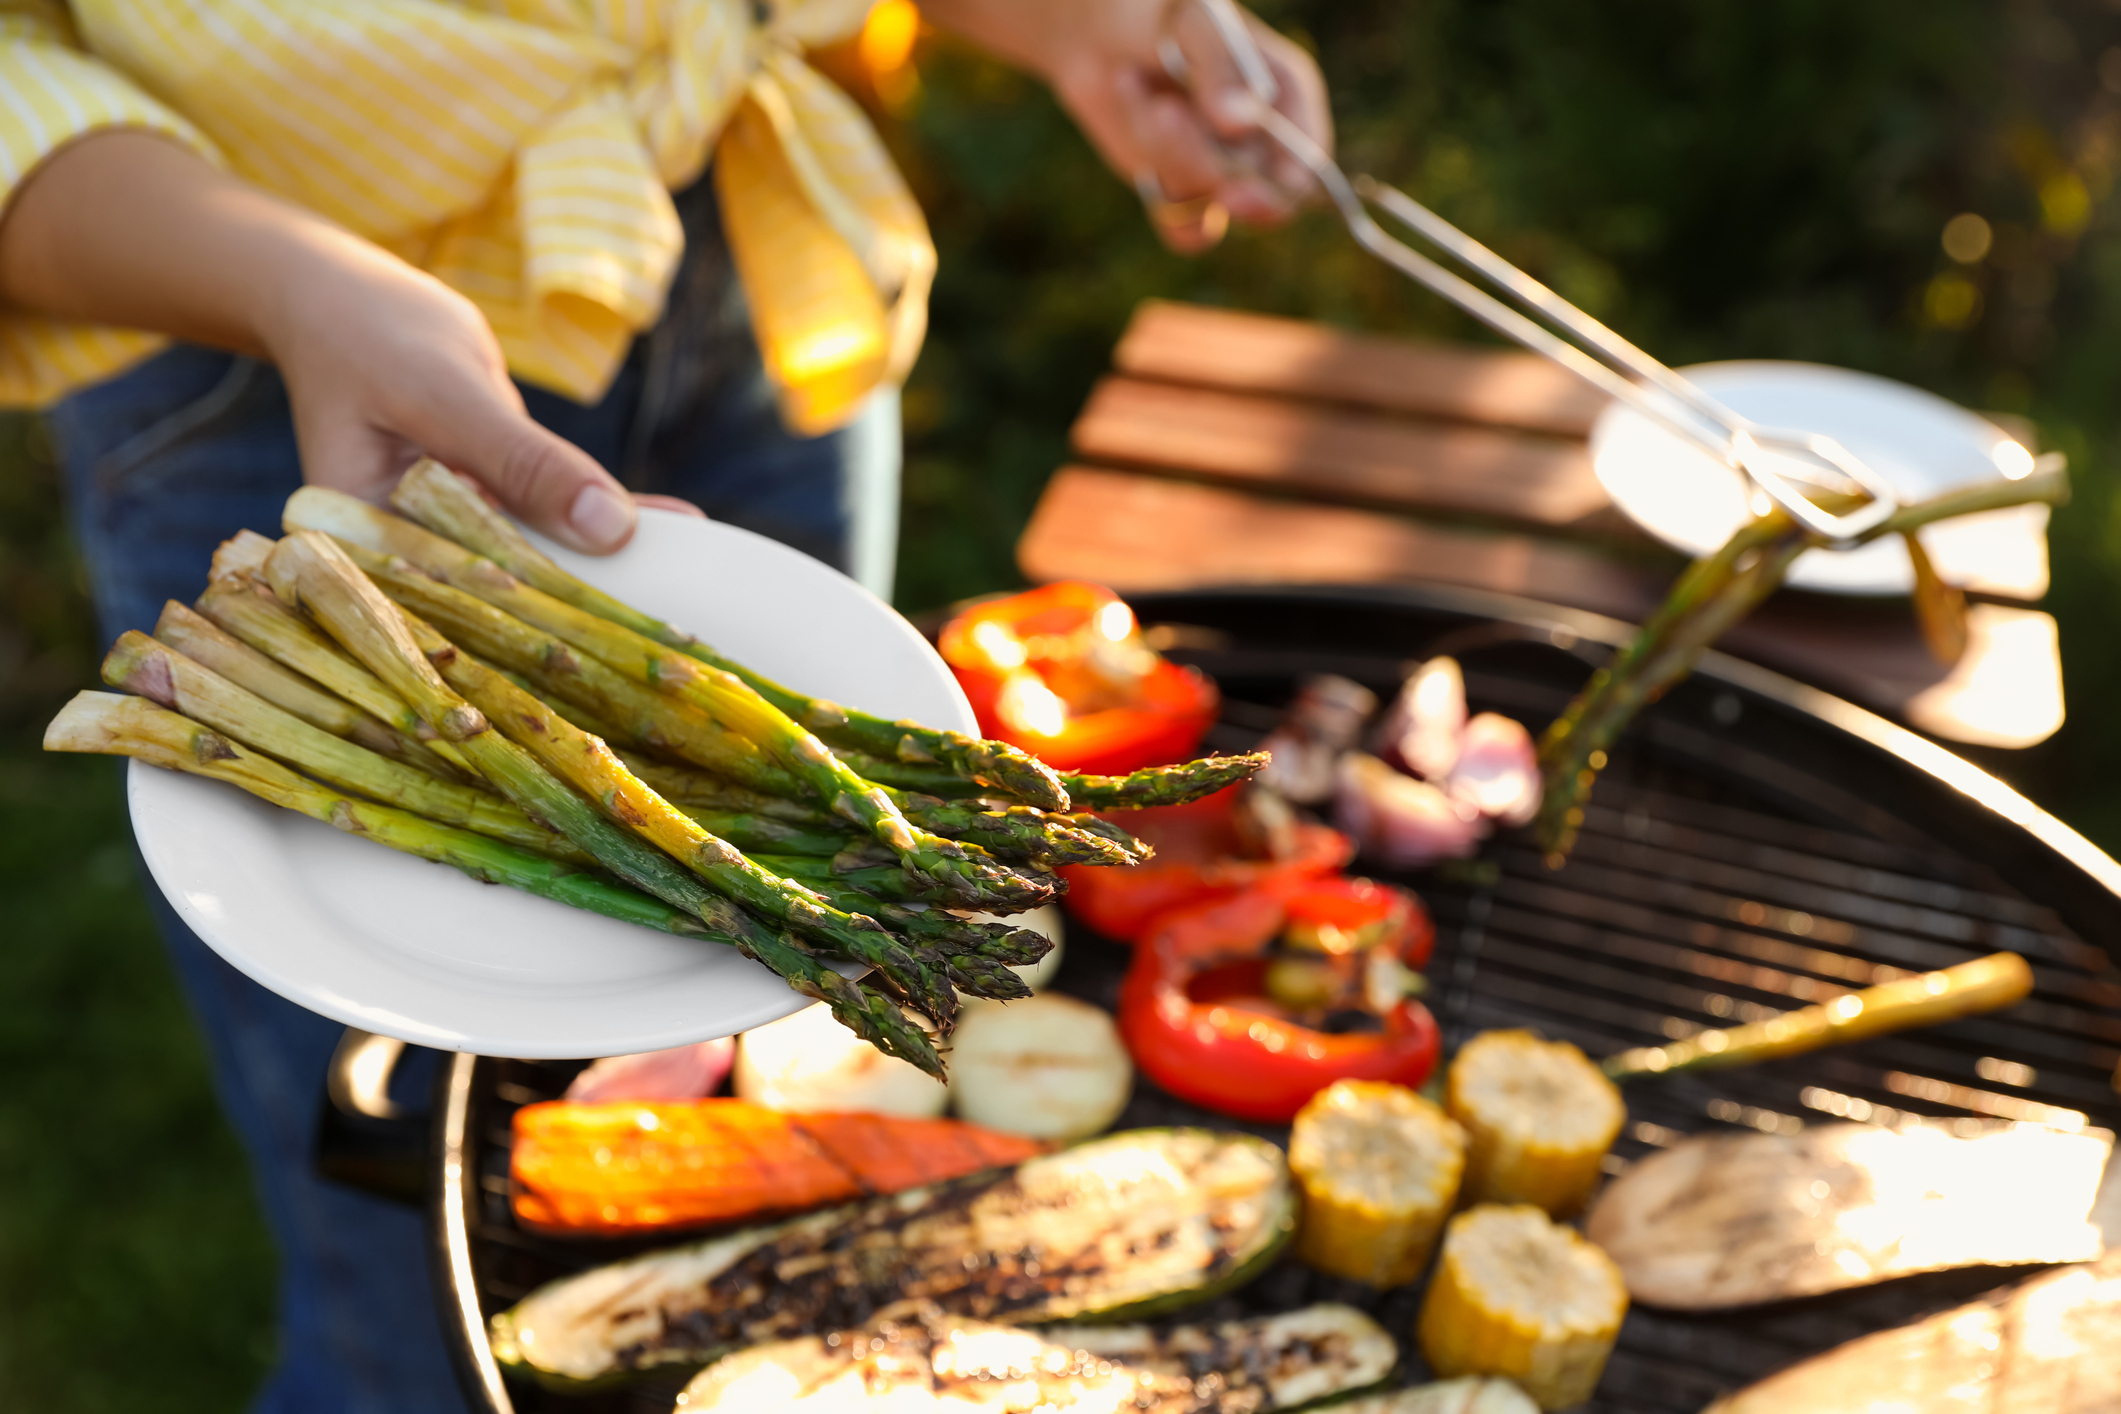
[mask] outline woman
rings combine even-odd
[[[895,388],[917,354],[934,256],[920,216],[856,108],[801,63],[802,49],[857,31],[869,0],[122,0],[0,0],[0,403],[48,406],[105,636],[151,626],[164,599],[196,596],[214,544],[240,528],[275,529],[280,502],[303,480],[377,498],[420,453],[474,475],[512,513],[576,549],[605,554],[627,543],[638,503],[704,509],[856,570],[886,593],[896,488]],[[258,1409],[418,1412],[462,1407],[435,1329],[416,1215],[315,1179],[307,1166],[320,1079],[340,1028],[250,983],[197,942],[156,896],[160,924],[209,1041],[221,1097],[249,1150],[282,1259],[280,1360]],[[1182,251],[1212,243],[1225,216],[1263,224],[1286,218],[1302,188],[1290,165],[1231,158],[1256,142],[1249,101],[1197,0],[930,0],[925,17],[1047,80],[1118,174],[1154,195],[1158,229]],[[1329,139],[1322,86],[1303,53],[1251,21],[1293,120]]]

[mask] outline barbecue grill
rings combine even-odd
[[[2121,1054],[2121,867],[1990,776],[1922,738],[1794,681],[1713,653],[1697,674],[1640,717],[1602,775],[1575,856],[1557,872],[1522,834],[1503,835],[1479,860],[1399,879],[1423,895],[1439,925],[1430,995],[1449,1048],[1486,1027],[1525,1026],[1577,1043],[1594,1056],[1770,1015],[1854,989],[2007,949],[2024,954],[2037,977],[2034,997],[2011,1011],[1745,1069],[1639,1080],[1626,1089],[1630,1118],[1609,1170],[1692,1133],[1736,1127],[1779,1132],[1826,1120],[1937,1124],[1964,1133],[2010,1120],[2081,1130],[2121,1128],[2121,1103],[2109,1082]],[[1224,712],[1207,745],[1227,751],[1251,747],[1275,722],[1301,676],[1337,672],[1389,694],[1410,662],[1447,651],[1462,661],[1471,705],[1544,726],[1628,627],[1595,615],[1456,589],[1338,587],[1177,593],[1135,599],[1142,623],[1222,684]],[[484,1320],[545,1280],[655,1244],[550,1240],[516,1228],[509,1203],[510,1116],[519,1105],[558,1096],[579,1065],[461,1056],[442,1071],[434,1117],[432,1220],[437,1296],[472,1407],[485,1411],[668,1412],[679,1377],[581,1398],[502,1381],[485,1346]],[[1945,1307],[2016,1278],[2006,1269],[1918,1275],[1846,1293],[1709,1316],[1631,1310],[1592,1410],[1682,1414],[1797,1359]],[[1288,1263],[1195,1317],[1342,1300],[1370,1309],[1404,1345],[1406,1381],[1426,1378],[1411,1332],[1420,1286],[1379,1294]],[[1128,957],[1125,950],[1074,928],[1057,987],[1110,1007]],[[1119,1126],[1226,1121],[1160,1094],[1143,1082]]]

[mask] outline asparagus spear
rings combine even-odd
[[[455,747],[436,738],[432,729],[382,683],[350,658],[334,642],[280,604],[258,580],[230,575],[211,582],[196,604],[201,613],[230,634],[405,733],[470,779],[478,778]]]
[[[274,539],[244,528],[217,547],[211,559],[209,581],[231,578],[242,580],[259,576],[276,543]]]
[[[1809,546],[1805,534],[1778,508],[1742,528],[1716,554],[1691,564],[1667,599],[1615,659],[1597,671],[1575,702],[1541,737],[1539,756],[1546,784],[1536,822],[1538,835],[1555,864],[1572,849],[1595,776],[1610,746],[1638,710],[1689,673],[1707,647],[1779,587],[1790,563]]]
[[[850,836],[836,818],[769,795],[761,795],[682,765],[663,765],[621,752],[616,754],[638,776],[676,806],[749,854],[832,854],[824,848],[797,850],[761,834],[756,845],[741,837],[734,812],[744,812],[762,825],[798,825],[815,833],[836,828],[842,845]],[[1052,946],[1046,935],[1007,924],[974,923],[921,902],[903,906],[841,885],[830,869],[814,869],[805,882],[844,914],[867,914],[894,932],[945,950],[974,950],[1019,966],[1039,960]],[[883,869],[887,876],[897,876],[895,869]]]
[[[836,1018],[879,1047],[941,1078],[942,1063],[924,1034],[883,997],[832,981],[836,976],[790,942],[756,925],[736,904],[713,893],[669,857],[612,824],[513,742],[491,729],[484,715],[455,695],[416,645],[402,616],[326,536],[302,531],[279,543],[264,570],[275,593],[309,610],[351,653],[404,698],[441,737],[457,744],[480,773],[527,812],[548,822],[624,880],[738,938],[745,951],[783,974],[800,991],[829,1003]]]
[[[901,791],[918,793],[945,800],[970,800],[996,797],[992,788],[970,780],[937,765],[895,761],[847,748],[835,748],[834,754],[866,780]]]
[[[151,699],[249,747],[289,763],[347,791],[402,808],[441,823],[462,827],[551,857],[590,862],[564,839],[511,805],[479,791],[438,780],[305,723],[152,638],[134,631],[121,636],[101,666],[106,683]]]
[[[305,778],[179,714],[137,697],[82,691],[50,723],[43,742],[45,750],[130,756],[158,766],[228,782],[272,803],[415,856],[452,866],[483,882],[503,884],[588,911],[676,934],[722,941],[698,919],[638,891],[501,842],[390,807],[354,799]]]
[[[1024,805],[980,806],[882,787],[912,824],[944,836],[978,844],[999,858],[1041,861],[1048,864],[1130,864],[1150,857],[1149,848],[1117,827],[1089,815],[1057,816]],[[667,764],[622,750],[618,754],[636,775],[683,808],[767,816],[790,823],[829,828],[845,822],[800,802],[741,785],[703,769]],[[595,735],[593,726],[545,693],[536,693],[549,707]]]
[[[1032,995],[1030,989],[1011,968],[1035,963],[1051,950],[1051,940],[1036,931],[1001,923],[973,921],[920,901],[893,902],[856,886],[849,881],[880,878],[894,883],[904,878],[902,872],[887,868],[841,873],[812,858],[802,863],[816,872],[807,882],[835,906],[879,919],[899,934],[922,946],[956,986],[973,994],[1003,1001]],[[785,857],[760,855],[756,858],[782,863]]]
[[[1722,1068],[1784,1058],[1828,1046],[1998,1010],[2023,1000],[2033,989],[2034,977],[2023,956],[2002,952],[1951,967],[1847,993],[1831,1001],[1787,1012],[1767,1021],[1696,1034],[1664,1045],[1627,1050],[1607,1059],[1602,1066],[1609,1078],[1621,1081],[1691,1069]]]
[[[305,487],[289,499],[283,518],[290,530],[324,531],[378,553],[400,554],[428,575],[468,591],[646,685],[689,703],[760,747],[840,814],[869,831],[898,854],[902,866],[955,891],[964,906],[994,910],[1031,908],[1050,900],[1054,890],[1042,881],[1000,865],[983,851],[912,827],[887,797],[841,762],[815,738],[733,674],[674,651],[653,640],[524,585],[490,561],[353,498],[318,487]]]
[[[1064,775],[1064,781],[1077,808],[1086,811],[1134,809],[1190,803],[1253,777],[1268,763],[1268,752],[1247,753],[1207,757],[1172,765],[1146,768],[1121,776]]]
[[[1012,967],[1025,964],[1009,960],[1026,956],[1028,947],[1009,942],[966,938],[966,930],[996,927],[955,920],[937,909],[926,915],[907,915],[899,906],[876,904],[881,916],[893,918],[893,926],[928,945],[923,950],[954,986],[965,992],[994,1000],[1017,1000],[1033,995],[1032,989]],[[836,896],[857,903],[862,896],[851,893]]]
[[[895,903],[840,884],[835,879],[815,881],[812,886],[837,907],[875,917],[903,936],[934,950],[945,964],[965,959],[1005,966],[1022,966],[1037,962],[1051,950],[1052,942],[1043,933],[1001,922],[970,919],[925,903]]]
[[[841,853],[854,838],[835,822],[819,830],[769,816],[717,810],[674,798],[670,803],[708,832],[745,851],[761,850],[769,852],[832,857]]]
[[[1047,809],[1066,810],[1070,802],[1052,769],[1010,744],[929,728],[911,721],[890,721],[794,692],[722,656],[686,632],[635,609],[570,574],[529,543],[512,522],[486,504],[472,484],[433,460],[423,460],[408,471],[391,497],[394,507],[417,522],[490,560],[537,590],[715,667],[733,673],[796,722],[830,742],[905,761],[939,764],[963,777]]]
[[[828,944],[851,959],[871,965],[908,994],[923,1011],[947,1029],[957,1004],[947,980],[900,946],[876,920],[831,909],[812,891],[761,870],[736,848],[676,808],[634,777],[603,741],[565,722],[531,695],[456,648],[424,622],[411,618],[406,625],[417,645],[451,688],[462,694],[489,721],[555,775],[603,806],[609,815],[691,869],[716,890],[761,915]]]
[[[461,773],[407,735],[332,694],[231,635],[190,608],[171,600],[165,605],[154,632],[157,639],[250,692],[318,728],[371,751],[433,775],[462,780]]]
[[[1152,846],[1111,822],[1088,812],[1070,814],[1066,819],[1077,829],[1110,841],[1127,855],[1130,863],[1143,863],[1153,859],[1155,852]]]
[[[558,699],[604,724],[618,742],[663,750],[765,793],[794,797],[810,794],[805,785],[749,741],[702,712],[621,675],[601,662],[470,594],[430,578],[399,556],[378,554],[342,541],[344,551],[382,590],[408,610],[431,623],[450,640],[498,666],[522,673],[542,699]]]
[[[754,799],[814,795],[808,786],[752,745],[696,709],[640,685],[475,596],[426,576],[399,556],[381,554],[342,541],[347,555],[401,606],[433,623],[450,640],[521,674],[529,689],[561,718],[612,743],[658,748],[741,783]],[[1003,859],[1051,863],[1131,864],[1135,856],[1104,828],[1093,829],[1025,807],[975,811],[930,797],[913,797],[883,787],[885,795],[913,826],[949,839],[968,841]],[[691,798],[699,805],[718,792],[711,785]],[[685,790],[656,785],[667,796],[685,795]],[[731,808],[753,813],[762,807],[747,804]],[[636,760],[626,762],[640,774]]]
[[[621,750],[617,753],[634,773],[665,796],[704,809],[766,815],[792,823],[813,826],[845,827],[847,822],[816,807],[814,803],[758,791],[697,767],[654,760],[635,752]]]
[[[518,687],[537,696],[550,709],[580,729],[605,740],[616,748],[634,744],[635,738],[592,712],[569,703],[553,694],[541,693],[536,684],[520,672],[497,668]],[[394,596],[379,582],[379,586],[403,608],[407,607]],[[374,580],[375,576],[356,556],[356,562]]]
[[[1265,765],[1266,753],[1253,753],[1208,757],[1173,765],[1144,768],[1124,776],[1065,774],[1061,777],[1075,811],[1143,808],[1188,803],[1251,777]],[[841,750],[836,753],[863,777],[900,789],[951,799],[964,799],[993,793],[935,766],[889,760],[861,752]]]
[[[883,787],[909,821],[936,834],[978,845],[1000,859],[1034,861],[1047,866],[1070,864],[1129,866],[1136,862],[1134,853],[1101,831],[1082,828],[1077,817],[1051,814],[1031,806],[996,804],[984,809]]]
[[[1545,788],[1535,827],[1551,864],[1559,866],[1572,846],[1583,819],[1583,806],[1610,747],[1637,711],[1690,673],[1704,650],[1781,585],[1790,564],[1805,550],[1823,545],[1778,508],[1739,528],[1718,552],[1690,566],[1667,599],[1607,667],[1600,670],[1542,737],[1539,754]],[[2066,502],[2068,493],[2066,476],[2059,464],[2037,469],[2022,479],[1979,483],[1901,508],[1862,538],[1867,541],[1888,535],[1912,537],[1919,528],[1937,521],[2018,504]],[[1838,512],[1862,503],[1861,496],[1836,494],[1818,498],[1823,508]]]
[[[845,859],[754,851],[749,856],[765,870],[815,888],[834,883],[890,902],[931,904],[946,907],[960,907],[955,894],[922,875],[911,874],[891,866],[859,865]]]
[[[851,836],[847,822],[796,802],[739,787],[694,768],[657,763],[616,746],[630,738],[588,712],[537,691],[523,675],[504,672],[500,675],[563,721],[614,746],[613,754],[640,780],[711,832],[742,848],[760,848],[791,853],[834,855],[845,848]],[[669,784],[673,779],[682,783],[709,782],[707,798],[685,798],[682,790]]]

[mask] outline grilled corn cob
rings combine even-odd
[[[1579,1210],[1598,1180],[1602,1157],[1618,1135],[1626,1114],[1617,1089],[1577,1047],[1564,1042],[1548,1042],[1527,1030],[1483,1032],[1463,1047],[1448,1068],[1445,1108],[1470,1136],[1464,1192],[1470,1202],[1532,1203],[1559,1217]]]
[[[1304,1192],[1304,1213],[1296,1242],[1296,1253],[1310,1265],[1333,1274],[1388,1288],[1414,1280],[1426,1265],[1456,1195],[1464,1165],[1465,1138],[1462,1129],[1433,1104],[1405,1087],[1383,1082],[1342,1080],[1315,1095],[1297,1115],[1291,1132],[1290,1165]]]
[[[1441,1377],[1481,1374],[1509,1376],[1545,1410],[1561,1409],[1586,1400],[1596,1387],[1629,1304],[1620,1270],[1600,1249],[1531,1205],[1480,1205],[1453,1218],[1444,1237],[1442,1255],[1417,1322],[1418,1337],[1428,1363]]]

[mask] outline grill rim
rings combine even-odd
[[[1839,696],[1713,649],[1703,654],[1689,683],[1736,690],[1865,747],[1961,805],[1961,813],[2004,838],[2017,837],[2036,847],[2022,863],[2045,861],[2068,898],[2044,900],[2079,937],[2121,962],[2121,863],[1991,772],[1934,741]],[[479,1199],[476,1121],[495,1061],[459,1052],[437,1074],[427,1212],[430,1279],[449,1352],[467,1403],[484,1414],[516,1414],[513,1400],[486,1341],[486,1314],[477,1284],[473,1238]],[[1214,587],[1126,595],[1143,622],[1185,622],[1187,605],[1228,606],[1263,602],[1324,611],[1349,607],[1410,610],[1466,620],[1446,638],[1496,633],[1571,650],[1583,645],[1616,650],[1636,632],[1635,626],[1601,614],[1498,593],[1439,585],[1324,585]]]

